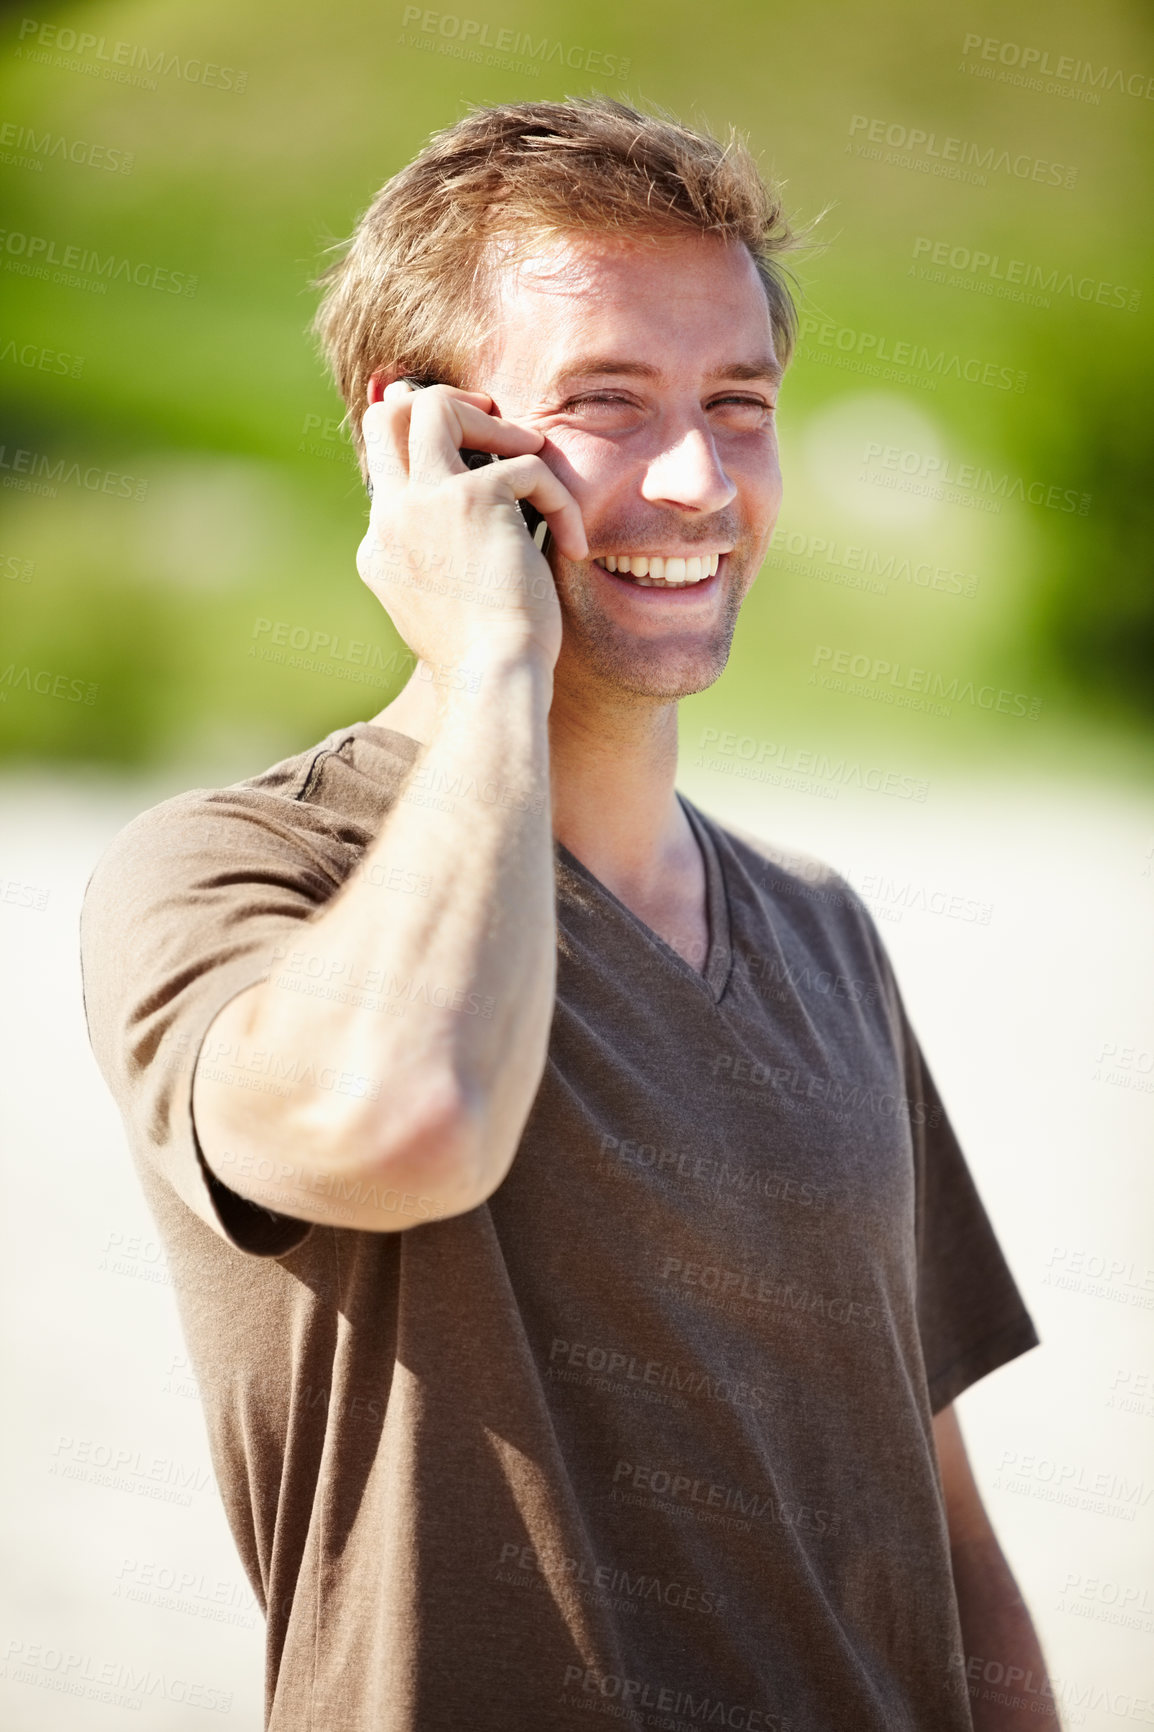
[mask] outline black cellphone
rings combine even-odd
[[[552,544],[552,537],[545,519],[539,511],[527,500],[519,500],[518,505],[535,546],[547,556]],[[479,451],[471,448],[459,448],[459,454],[468,469],[473,470],[500,459],[496,453]],[[427,376],[403,375],[401,379],[416,390],[441,382]],[[366,483],[370,499],[372,498],[372,485],[370,480]]]

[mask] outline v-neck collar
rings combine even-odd
[[[705,866],[708,933],[708,950],[704,972],[695,968],[627,906],[561,842],[555,838],[555,853],[562,862],[589,884],[629,922],[667,963],[708,992],[714,1003],[721,999],[733,964],[729,907],[720,860],[706,820],[679,790],[677,796],[688,819],[702,854]]]
[[[698,985],[716,1004],[724,993],[732,968],[732,946],[730,912],[722,868],[707,818],[679,791],[675,791],[697,840],[705,864],[708,927],[709,931],[707,959],[704,971],[697,970],[630,909],[557,839],[553,839],[555,856],[595,889],[642,937],[667,964]],[[422,745],[411,736],[377,723],[360,722],[331,733],[322,744],[322,749],[335,750],[349,738],[363,738],[374,748],[384,747],[407,760],[416,759]]]

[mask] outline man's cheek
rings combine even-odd
[[[727,465],[730,478],[738,490],[737,504],[752,523],[769,522],[771,532],[783,502],[784,485],[776,434],[771,430],[768,436],[768,448],[760,441],[753,451],[745,453],[742,462]]]
[[[780,512],[783,500],[783,489],[780,471],[776,466],[771,483],[757,509],[753,566],[754,573],[760,569],[768,553],[771,540]]]

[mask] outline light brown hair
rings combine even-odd
[[[597,230],[636,239],[697,231],[747,246],[766,293],[778,359],[786,365],[796,341],[797,314],[779,258],[800,245],[785,216],[778,188],[763,179],[747,146],[732,128],[725,144],[666,115],[648,116],[610,98],[594,97],[475,108],[456,124],[434,134],[420,154],[380,189],[344,251],[315,284],[326,291],[313,325],[348,409],[349,429],[364,469],[361,425],[373,373],[417,373],[464,387],[489,315],[491,272],[544,238]]]

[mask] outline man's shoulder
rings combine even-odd
[[[821,994],[828,990],[827,970],[836,982],[849,983],[849,995],[856,1004],[885,1004],[892,1020],[900,1016],[895,976],[888,952],[867,905],[846,878],[828,862],[806,851],[781,845],[742,827],[709,819],[720,851],[728,898],[744,906],[739,924],[746,944],[760,960],[770,956],[770,971],[785,966],[803,982],[811,968]]]
[[[299,801],[308,783],[310,770],[323,744],[293,754],[266,768],[227,784],[197,786],[170,795],[141,810],[116,833],[110,846],[141,844],[165,831],[169,833],[207,813],[258,804],[263,800]]]
[[[701,813],[707,817],[715,835],[719,834],[750,888],[773,901],[780,897],[787,907],[812,910],[816,916],[831,919],[846,917],[855,925],[874,931],[874,923],[860,895],[836,868],[814,854],[774,842],[754,832]]]
[[[350,821],[378,822],[402,782],[419,749],[417,741],[367,723],[353,723],[249,776],[224,785],[196,787],[170,796],[141,811],[116,833],[101,859],[101,865],[112,855],[145,853],[152,844],[168,850],[183,832],[191,837],[206,826],[210,829],[263,822],[273,832],[295,829],[313,833],[336,826],[344,831]]]
[[[85,890],[82,926],[90,928],[103,909],[114,908],[122,918],[133,906],[215,885],[220,888],[282,870],[333,879],[330,891],[347,871],[350,857],[369,844],[420,748],[415,740],[365,723],[355,723],[242,779],[218,787],[196,787],[170,796],[140,811],[110,839],[94,865]]]

